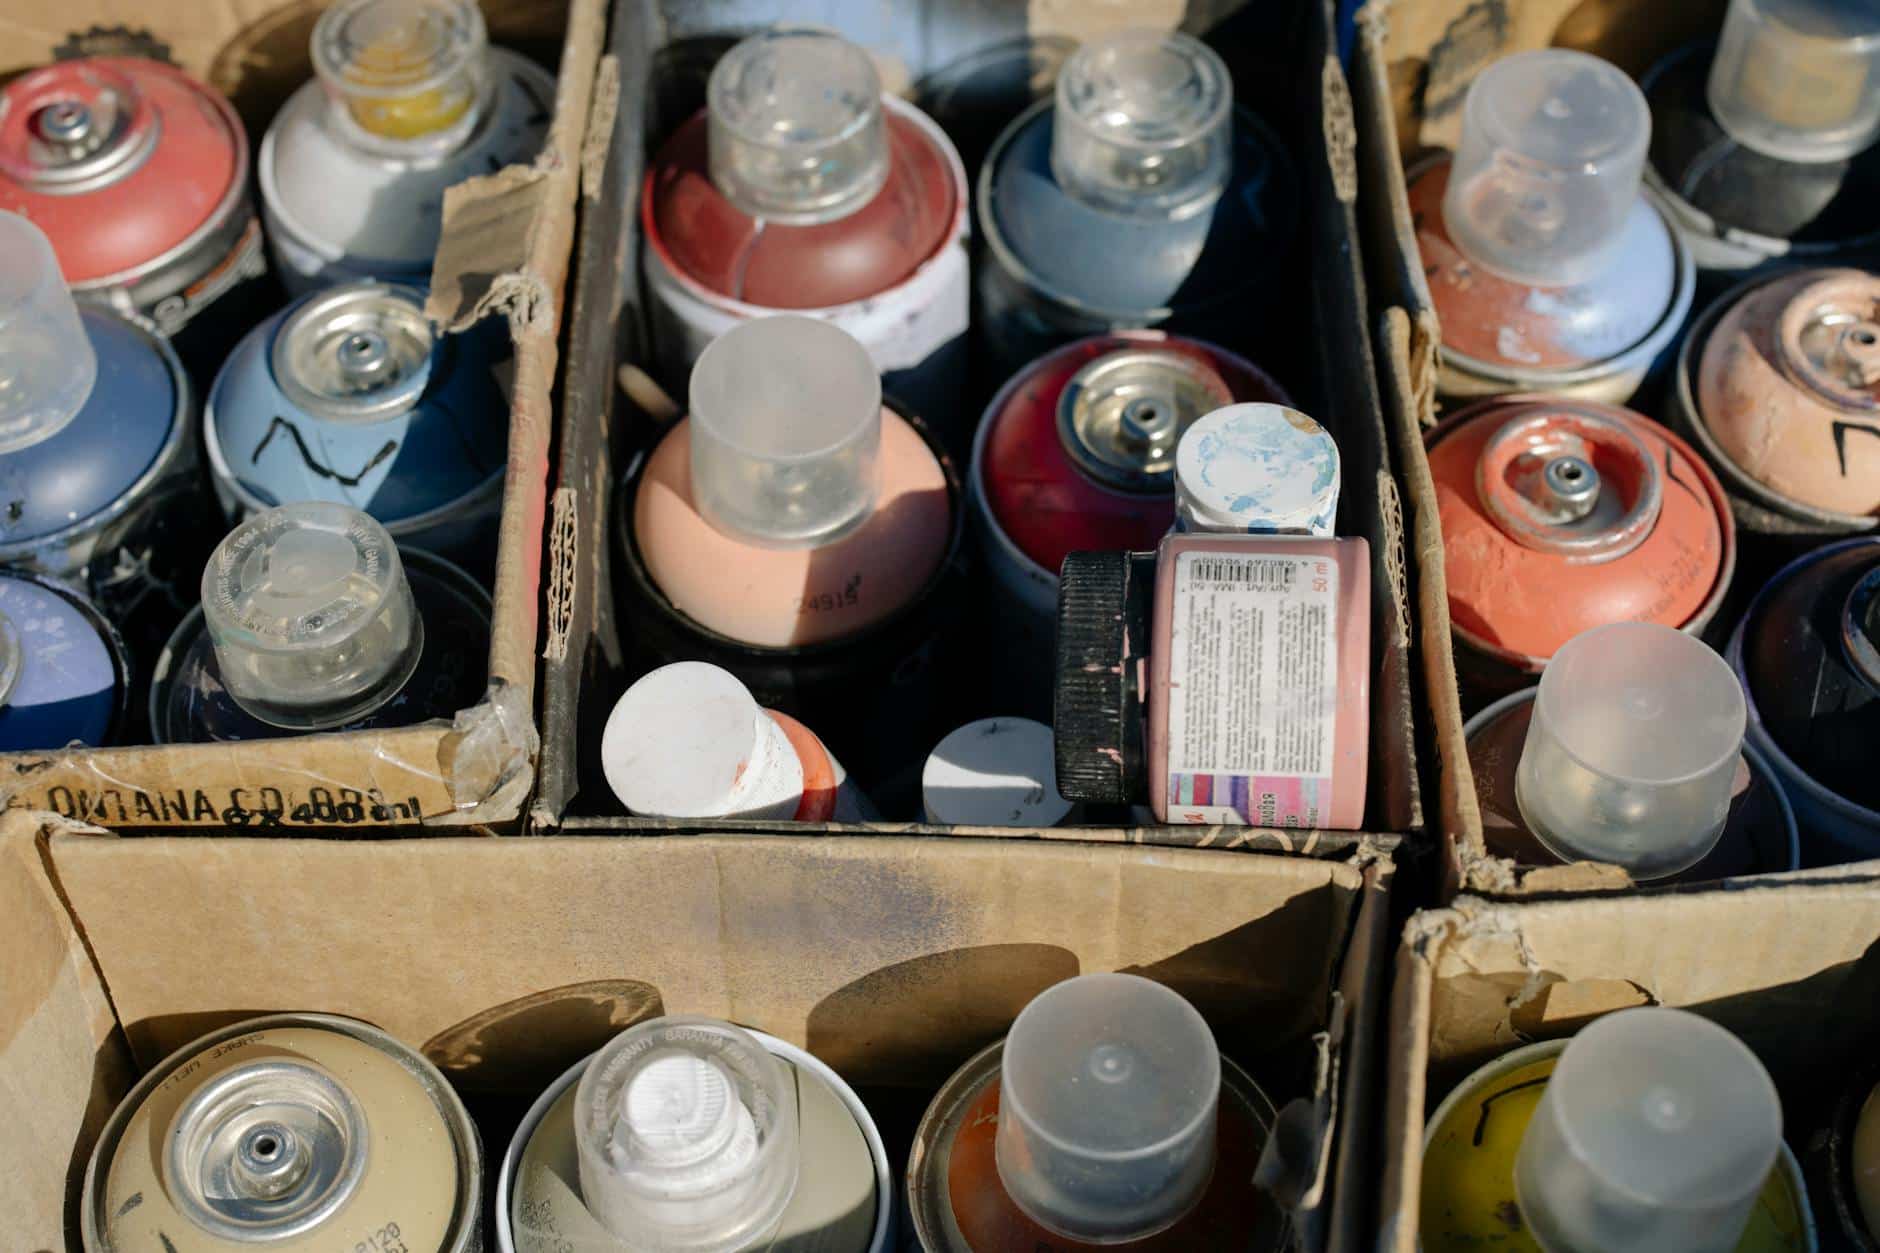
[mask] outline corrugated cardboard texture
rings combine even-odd
[[[67,1215],[74,1213],[91,1142],[131,1080],[130,1060],[109,1003],[84,946],[42,865],[37,822],[16,814],[0,818],[0,1116],[0,1246],[25,1253],[62,1250]]]
[[[1461,896],[1451,909],[1416,913],[1407,925],[1397,964],[1390,1038],[1383,1183],[1377,1248],[1383,1253],[1414,1253],[1424,1120],[1445,1093],[1474,1067],[1522,1043],[1566,1036],[1598,1014],[1646,1003],[1703,1013],[1736,1033],[1758,1053],[1781,1088],[1873,1054],[1880,1045],[1880,863],[1870,862],[1830,870],[1738,880],[1706,889],[1509,905]]]

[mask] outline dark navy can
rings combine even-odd
[[[502,376],[514,353],[502,322],[492,319],[459,336],[439,335],[423,314],[424,294],[416,288],[368,280],[331,287],[303,298],[254,329],[230,355],[211,387],[205,417],[205,444],[215,487],[230,522],[282,503],[319,499],[360,509],[377,519],[395,539],[482,568],[490,562],[501,505],[509,414]]]
[[[96,747],[115,743],[125,725],[130,673],[123,643],[109,621],[88,601],[58,582],[18,569],[0,569],[0,752],[49,750],[76,744]]]

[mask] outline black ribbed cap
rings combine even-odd
[[[1137,686],[1138,658],[1146,657],[1155,569],[1155,554],[1082,552],[1068,554],[1060,570],[1054,712],[1055,763],[1058,789],[1065,798],[1083,803],[1128,804],[1146,799],[1144,696]]]

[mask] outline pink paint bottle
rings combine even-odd
[[[1331,537],[1338,486],[1338,453],[1328,434],[1308,416],[1282,406],[1250,403],[1217,410],[1189,427],[1177,452],[1178,527],[1151,553],[1076,553],[1065,559],[1060,584],[1056,717],[1057,779],[1064,797],[1090,803],[1149,804],[1158,822],[1178,824],[1357,829],[1363,822],[1368,763],[1370,554],[1364,539]]]

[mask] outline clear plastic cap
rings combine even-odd
[[[1293,533],[1329,538],[1333,532],[1340,481],[1340,457],[1331,435],[1310,416],[1285,406],[1268,403],[1242,403],[1218,409],[1196,420],[1181,436],[1176,455],[1176,495],[1178,526],[1185,531],[1229,533]]]
[[[1529,829],[1550,851],[1568,861],[1589,860],[1619,864],[1641,879],[1659,878],[1689,868],[1715,847],[1727,817],[1746,724],[1746,704],[1740,685],[1727,663],[1700,640],[1663,625],[1617,622],[1580,633],[1557,650],[1543,672],[1516,777],[1518,806]]]
[[[312,61],[348,138],[370,149],[400,155],[423,155],[455,149],[475,126],[484,79],[487,32],[481,12],[473,0],[344,0],[323,12],[314,29],[311,45]]]
[[[578,1169],[583,1199],[592,1215],[629,1248],[666,1253],[724,1253],[761,1246],[780,1221],[797,1185],[800,1156],[796,1097],[787,1070],[754,1036],[730,1023],[706,1017],[670,1016],[644,1021],[621,1034],[595,1055],[579,1080],[574,1111]]]
[[[802,316],[776,316],[739,323],[710,343],[694,365],[690,383],[690,458],[694,503],[704,517],[724,534],[763,548],[811,548],[835,541],[862,523],[872,513],[880,488],[879,457],[882,395],[880,377],[865,348],[846,331],[830,323]]]
[[[1585,53],[1559,48],[1513,54],[1490,65],[1477,76],[1466,97],[1462,134],[1444,197],[1444,222],[1453,241],[1472,261],[1510,280],[1543,287],[1581,283],[1600,273],[1615,255],[1639,191],[1652,125],[1646,98],[1630,77],[1610,63]]]
[[[1880,138],[1880,9],[1869,0],[1732,0],[1708,82],[1707,99],[1720,126],[1742,145],[1780,160],[1805,163],[1831,162],[1854,156]]]
[[[889,151],[881,101],[882,85],[876,68],[866,51],[830,32],[781,28],[749,37],[728,51],[712,70],[707,90],[709,159],[712,181],[732,203],[753,217],[790,224],[818,223],[845,217],[869,203],[885,184],[889,170]]]
[[[397,693],[414,670],[422,652],[423,630],[396,546],[382,525],[365,513],[337,503],[305,501],[269,509],[242,522],[222,540],[210,557],[202,579],[202,607],[226,691],[251,715],[274,726],[311,730],[342,725],[379,707]]]
[[[1114,1242],[1148,1236],[1181,1219],[1204,1194],[1214,1169],[1221,1062],[1214,1038],[1198,1012],[1176,992],[1139,976],[1101,972],[1067,979],[1038,996],[1019,1014],[1003,1047],[1000,1110],[995,1142],[997,1171],[1010,1197],[1026,1214],[1046,1228],[1077,1241]]]
[[[1215,202],[1228,183],[1232,168],[1232,82],[1222,58],[1198,40],[1179,32],[1133,29],[1082,44],[1063,66],[1057,79],[1050,162],[1053,175],[1062,188],[1092,204],[1120,213],[1182,216]]]
[[[603,731],[601,754],[604,776],[622,804],[634,815],[670,818],[740,817],[787,819],[793,817],[805,787],[802,765],[782,728],[761,708],[741,681],[721,667],[701,662],[680,662],[654,669],[631,685],[616,704]]]
[[[64,282],[52,245],[38,226],[23,217],[0,210],[0,454],[39,443],[68,425],[83,410],[97,380],[97,359],[74,300]]]
[[[1780,1150],[1782,1109],[1773,1083],[1757,1057],[1729,1031],[1687,1011],[1642,1007],[1609,1014],[1586,1027],[1568,1043],[1548,1081],[1516,1155],[1515,1185],[1522,1217],[1542,1246],[1556,1253],[1731,1253],[1736,1247]]]
[[[930,752],[922,772],[923,813],[929,823],[978,826],[1052,827],[1063,821],[1073,806],[1056,789],[1054,736],[1050,727],[1026,718],[1002,717],[977,720],[952,731]]]

